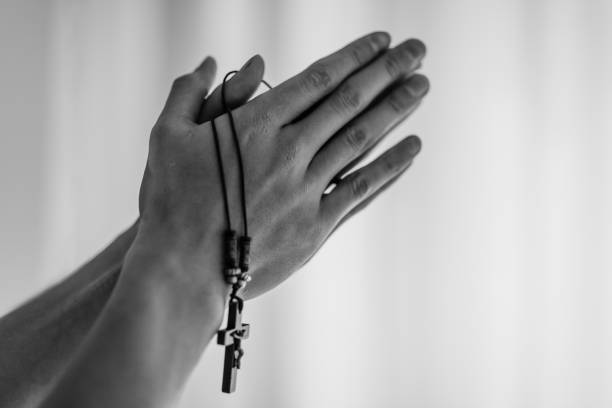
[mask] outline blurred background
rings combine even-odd
[[[137,217],[137,191],[146,157],[148,134],[175,77],[194,68],[205,55],[216,56],[220,73],[240,67],[252,54],[261,53],[267,64],[266,79],[276,85],[319,57],[372,30],[389,30],[396,43],[408,37],[422,38],[429,47],[423,70],[431,79],[432,89],[421,109],[390,135],[383,149],[407,134],[420,134],[425,146],[410,171],[386,194],[334,236],[310,264],[276,290],[247,304],[245,320],[253,324],[236,395],[221,395],[222,348],[211,343],[184,392],[181,407],[521,407],[612,407],[612,96],[612,2],[575,0],[388,0],[60,1],[0,0],[0,112],[2,131],[0,142],[0,310],[2,314],[64,276],[97,252]]]

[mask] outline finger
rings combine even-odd
[[[389,47],[390,37],[386,32],[375,32],[358,39],[336,52],[319,60],[300,73],[277,86],[262,99],[262,103],[272,100],[277,108],[272,113],[276,119],[283,125],[289,123],[330,92],[343,80],[349,75],[372,60],[381,52]]]
[[[186,119],[195,122],[200,111],[201,105],[209,90],[213,82],[216,71],[216,61],[211,57],[207,57],[192,73],[181,76],[174,80],[170,93],[165,106],[162,112],[162,116],[169,116]]]
[[[425,55],[425,47],[421,41],[415,39],[411,39],[390,50],[367,67],[353,75],[343,83],[319,106],[309,115],[301,121],[294,124],[296,135],[308,135],[304,142],[314,154],[328,139],[347,123],[367,107],[388,87],[412,73]]]
[[[372,152],[386,136],[385,134],[371,145],[364,150],[363,154],[357,157],[339,171],[330,181],[339,180],[341,179],[361,163],[367,161],[369,157]],[[422,100],[420,100],[412,109],[411,113],[417,109],[421,105]],[[390,133],[401,121],[395,125],[390,128],[386,133]]]
[[[408,166],[420,150],[421,144],[419,137],[411,136],[404,139],[384,153],[371,163],[343,178],[330,193],[324,195],[321,204],[322,216],[334,223],[342,218],[355,208]]]
[[[325,190],[331,180],[346,172],[348,166],[352,165],[365,154],[375,145],[395,126],[405,119],[417,106],[429,88],[429,83],[426,77],[421,75],[414,76],[397,85],[388,95],[353,121],[325,144],[315,155],[308,168],[308,177],[320,186],[321,191]]]
[[[410,168],[412,160],[407,167],[402,170],[396,175],[394,176],[381,187],[367,198],[361,202],[347,213],[344,217],[341,218],[333,228],[331,233],[335,232],[338,228],[351,218],[364,209],[381,194],[389,188]]]
[[[226,98],[229,109],[234,109],[243,105],[252,97],[257,90],[263,78],[265,67],[264,61],[260,55],[255,55],[247,61],[241,69],[232,77],[226,82]],[[222,99],[222,85],[219,85],[206,99],[203,103],[198,119],[198,123],[204,123],[224,113],[225,111]]]
[[[335,180],[339,180],[351,171],[361,163],[368,160],[371,153],[380,143],[386,136],[389,133],[415,111],[419,108],[424,98],[429,93],[429,81],[427,80],[428,85],[426,93],[417,101],[415,105],[411,107],[405,116],[392,125],[376,140],[364,149],[363,153],[353,159],[338,172],[336,174],[331,181]],[[385,100],[391,92],[396,90],[391,88],[389,92],[384,92],[377,100]],[[336,137],[335,135],[332,139],[333,141]],[[421,64],[416,68],[420,68]]]

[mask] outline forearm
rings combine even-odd
[[[147,249],[132,248],[127,257],[120,279],[108,303],[73,362],[43,405],[45,407],[165,407],[176,398],[203,350],[221,324],[225,303],[226,289],[215,279],[208,280],[212,263],[207,260],[192,262],[188,257]],[[184,272],[187,264],[196,265],[197,271]]]
[[[0,347],[3,351],[0,355],[0,407],[16,407],[29,406],[39,400],[63,370],[103,308],[111,293],[118,277],[124,257],[135,236],[137,224],[134,224],[98,255],[65,279],[0,319]]]

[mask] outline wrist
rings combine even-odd
[[[192,241],[185,242],[182,238],[161,230],[152,231],[145,226],[141,225],[134,241],[126,256],[122,277],[123,285],[133,288],[143,288],[147,292],[153,293],[164,292],[181,302],[186,302],[199,314],[202,307],[213,312],[218,319],[222,319],[225,304],[230,288],[225,282],[223,277],[220,244],[211,238],[202,240],[195,245]]]

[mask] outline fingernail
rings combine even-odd
[[[418,59],[422,59],[425,55],[426,51],[426,47],[423,42],[417,39],[410,39],[403,44],[409,52],[413,58]]]
[[[429,80],[425,76],[417,74],[411,77],[408,83],[408,87],[409,91],[413,97],[420,97],[424,95],[429,89]]]
[[[408,137],[409,147],[410,154],[414,157],[420,152],[422,145],[422,143],[419,137],[415,135]]]

